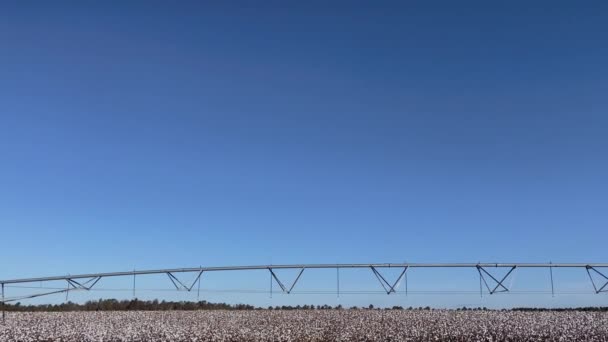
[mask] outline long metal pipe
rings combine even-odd
[[[353,268],[464,268],[491,268],[493,267],[524,268],[597,268],[608,267],[608,263],[381,263],[377,264],[308,264],[274,265],[238,266],[208,267],[161,269],[118,272],[97,273],[30,278],[0,280],[0,284],[12,284],[62,280],[87,278],[129,276],[174,273],[226,271],[262,270],[279,269],[330,269]]]

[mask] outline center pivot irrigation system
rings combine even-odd
[[[396,288],[409,269],[418,268],[470,268],[478,271],[480,282],[480,295],[484,290],[484,285],[490,295],[498,293],[509,292],[509,288],[504,283],[508,276],[518,268],[539,268],[550,269],[551,292],[554,293],[553,274],[553,268],[566,268],[586,270],[594,290],[596,294],[608,291],[608,277],[599,270],[608,267],[608,263],[384,263],[380,264],[306,264],[208,267],[165,269],[83,274],[19,279],[0,280],[1,290],[1,300],[3,321],[5,314],[5,303],[38,297],[78,290],[90,291],[102,278],[133,276],[133,291],[135,291],[135,277],[145,275],[166,274],[177,291],[192,291],[197,283],[199,293],[202,274],[206,272],[231,271],[245,271],[264,270],[270,273],[270,288],[271,294],[273,281],[280,287],[282,293],[290,294],[306,269],[335,269],[337,273],[337,290],[339,294],[339,269],[370,269],[373,274],[379,281],[386,294],[396,293]],[[5,298],[5,285],[34,283],[51,281],[66,281],[66,288],[47,292],[9,298]],[[291,285],[285,285],[274,271],[286,269],[300,270]],[[381,274],[380,269],[395,268],[403,270],[392,284]],[[196,274],[195,278],[189,285],[182,282],[175,274],[188,273]],[[501,269],[506,271],[502,277],[493,275],[491,269]]]

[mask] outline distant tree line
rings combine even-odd
[[[215,303],[204,301],[192,302],[194,301],[176,301],[142,300],[136,298],[131,300],[101,299],[94,301],[88,301],[82,304],[68,301],[60,304],[51,304],[23,305],[18,302],[14,304],[5,304],[5,311],[19,311],[28,312],[45,311],[56,312],[79,311],[181,311],[208,310],[340,310],[344,309],[341,304],[334,307],[327,305],[269,306],[265,308],[244,304]],[[608,311],[608,307],[553,308],[526,308],[525,307],[509,309],[513,311],[587,311],[600,312]],[[370,304],[369,306],[360,308],[356,306],[349,308],[352,310],[432,310],[429,306],[423,307],[411,307],[405,308],[401,306],[394,306],[381,309],[377,308]],[[458,311],[466,311],[470,310],[477,311],[490,310],[485,307],[469,308],[464,307],[455,309]],[[505,311],[508,309],[503,309],[500,311]]]
[[[101,299],[94,301],[88,301],[82,304],[68,301],[60,304],[51,304],[23,305],[20,303],[10,304],[6,303],[6,311],[50,311],[54,312],[73,311],[133,311],[137,310],[146,311],[195,310],[254,310],[254,306],[243,304],[238,304],[232,305],[224,303],[213,303],[205,301],[194,302],[188,301],[183,301],[175,302],[171,301],[145,300],[147,301],[136,299],[131,300]]]

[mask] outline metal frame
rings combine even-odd
[[[293,282],[292,283],[290,287],[288,288],[282,283],[273,270],[273,267],[268,267],[268,269],[272,277],[280,287],[283,292],[289,294],[293,289],[300,278],[305,269],[303,266]]]
[[[499,280],[496,278],[483,267],[479,265],[476,267],[480,277],[487,289],[490,294],[505,292],[508,292],[509,290],[503,283],[510,274],[519,266],[513,265],[507,273]],[[488,283],[488,279],[485,279],[487,275],[496,285],[491,289]],[[485,272],[485,277],[484,275]]]
[[[240,266],[207,267],[163,269],[99,273],[72,275],[29,278],[0,280],[0,284],[12,284],[73,279],[95,278],[99,277],[104,278],[109,277],[175,273],[226,271],[263,270],[274,269],[325,269],[348,268],[402,268],[407,267],[408,269],[415,268],[492,268],[505,267],[528,268],[608,268],[608,263],[379,263],[375,264],[308,264],[274,265]]]
[[[198,282],[200,286],[200,279],[204,271],[200,269],[197,276],[193,281],[190,286],[185,285],[182,281],[181,281],[171,272],[166,272],[167,275],[177,290],[184,290],[189,292],[193,289],[194,285]]]
[[[608,287],[608,276],[605,275],[596,269],[598,266],[587,265],[585,268],[595,291],[597,295],[598,294],[602,292],[608,292],[607,285]],[[590,270],[594,271],[597,274],[604,278],[607,281],[598,289],[594,280],[591,274]]]
[[[504,282],[515,269],[522,268],[546,268],[550,270],[552,294],[554,293],[553,278],[553,268],[576,268],[585,269],[590,279],[596,294],[608,291],[608,277],[597,269],[608,268],[608,263],[382,263],[378,264],[303,264],[281,265],[233,266],[163,269],[99,273],[1,280],[2,296],[0,303],[3,309],[5,303],[19,300],[39,297],[54,294],[68,292],[76,290],[90,291],[102,278],[128,276],[133,276],[134,283],[133,292],[135,296],[135,277],[139,275],[166,274],[177,290],[191,291],[198,282],[198,294],[200,290],[201,275],[205,272],[269,270],[270,276],[271,296],[273,280],[277,283],[283,293],[290,294],[301,277],[305,269],[337,269],[337,292],[339,296],[339,269],[357,269],[370,268],[388,295],[396,292],[396,288],[400,281],[407,276],[407,270],[414,268],[469,268],[476,269],[480,278],[480,290],[483,294],[482,282],[490,295],[509,291]],[[68,285],[66,289],[28,295],[17,298],[5,299],[5,285],[49,281],[66,281]],[[286,286],[279,278],[275,271],[283,269],[296,269],[300,270],[295,279],[290,286]],[[385,268],[399,268],[403,269],[394,283],[389,283],[379,270]],[[194,273],[198,273],[194,281],[188,285],[181,281],[175,274],[182,273]],[[500,278],[493,275],[487,270],[491,268],[497,268],[508,269],[505,275]],[[606,281],[601,287],[592,276],[591,270]]]
[[[379,281],[385,291],[386,291],[387,295],[396,292],[395,288],[400,281],[404,276],[407,271],[408,267],[409,266],[405,266],[403,270],[393,284],[394,285],[390,285],[390,284],[381,273],[377,270],[375,266],[370,266],[371,269],[374,274]]]

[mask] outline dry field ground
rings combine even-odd
[[[258,311],[217,311],[115,312],[27,313],[10,313],[4,325],[0,325],[0,341],[237,341],[471,341],[608,341],[608,313],[592,312],[540,312],[423,310],[403,311],[365,310]]]

